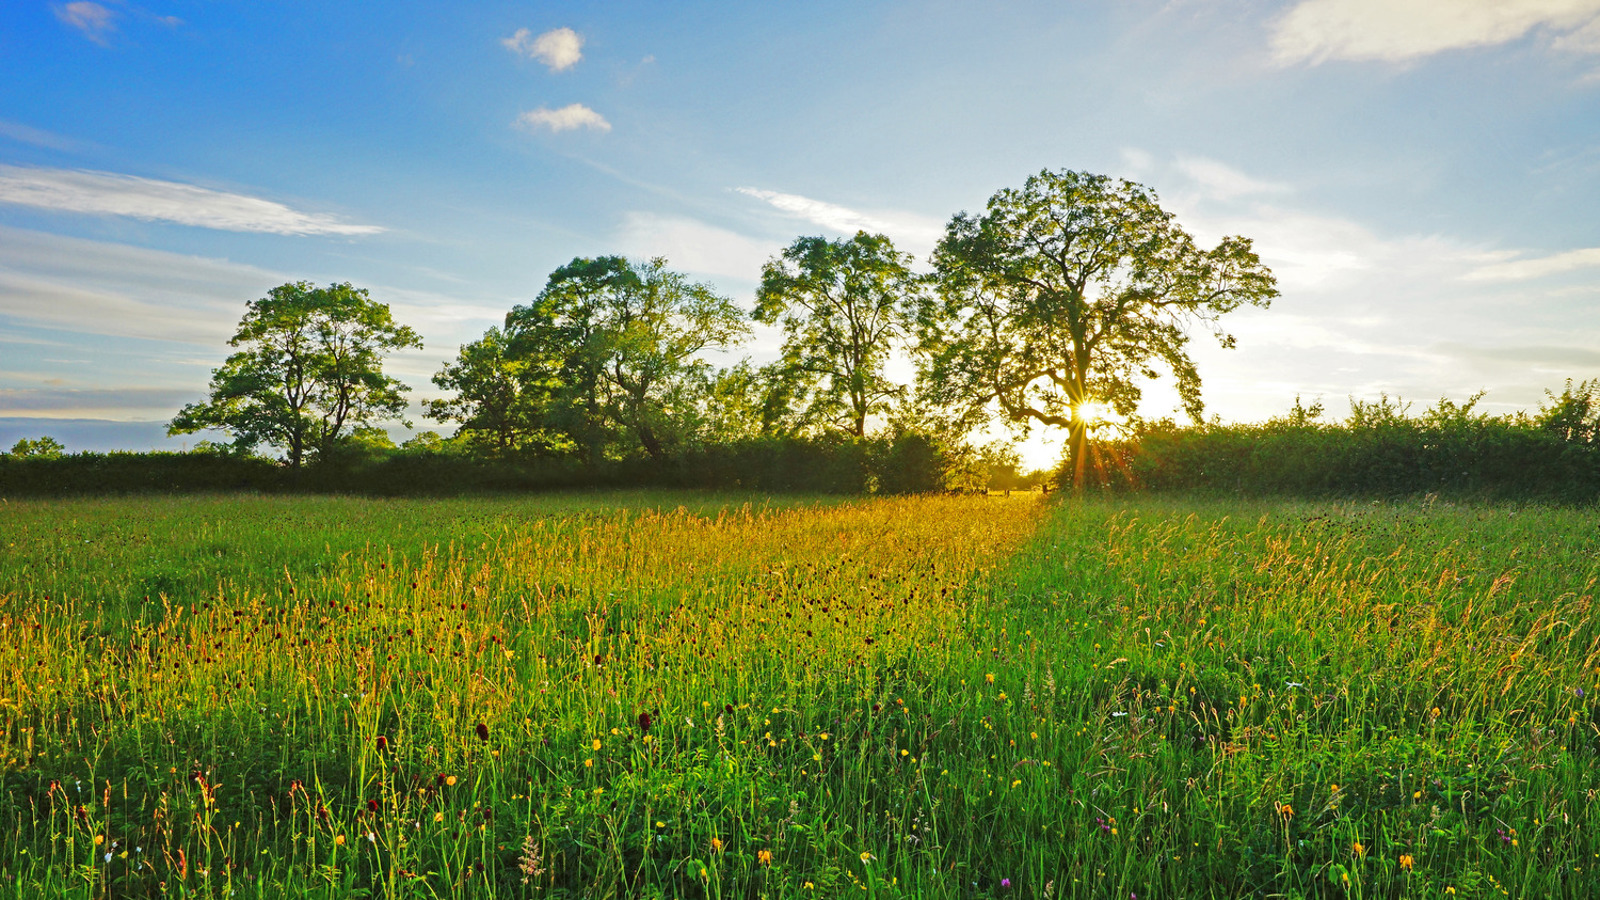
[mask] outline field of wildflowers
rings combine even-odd
[[[1223,503],[1161,499],[1044,503],[1036,495],[841,501],[653,493],[433,500],[253,497],[9,502],[0,520],[0,897],[835,897],[1599,897],[1600,630],[1589,611],[1600,575],[1600,518],[1590,509],[1402,504]]]

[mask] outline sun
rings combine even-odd
[[[1091,401],[1081,404],[1080,409],[1082,418],[1091,423],[1099,421],[1111,420],[1114,415],[1112,408],[1106,404],[1095,401]]]

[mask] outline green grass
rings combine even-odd
[[[578,494],[555,497],[424,501],[240,497],[13,503],[0,507],[0,896],[524,896],[1587,897],[1600,895],[1600,848],[1592,799],[1600,789],[1600,632],[1590,612],[1600,571],[1600,514],[1570,508],[1207,502],[1158,499],[1043,505],[1031,497],[820,502],[686,494]]]

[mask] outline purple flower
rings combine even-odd
[[[1011,882],[1009,878],[1002,878],[1000,885],[1003,889],[1009,889],[1011,885]]]

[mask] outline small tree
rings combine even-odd
[[[272,288],[267,297],[251,302],[229,346],[243,347],[212,372],[209,400],[184,407],[167,427],[171,435],[217,428],[232,433],[234,446],[244,452],[262,443],[284,450],[292,467],[299,468],[308,455],[327,454],[349,429],[401,416],[407,387],[382,372],[383,353],[406,347],[421,348],[421,340],[412,329],[393,322],[388,306],[371,300],[366,290],[343,283],[320,289],[305,281]]]
[[[1600,447],[1600,378],[1575,383],[1568,378],[1560,395],[1546,389],[1546,400],[1534,418],[1537,427],[1568,442]]]
[[[1028,179],[1021,190],[1007,189],[993,195],[983,216],[956,215],[933,255],[942,303],[926,305],[921,316],[921,345],[929,353],[921,373],[924,391],[935,405],[952,408],[967,426],[996,416],[1024,434],[1032,423],[1068,429],[1068,467],[1075,486],[1082,487],[1086,469],[1090,403],[1102,403],[1124,417],[1135,414],[1141,394],[1139,378],[1158,378],[1157,362],[1173,373],[1186,410],[1199,422],[1202,410],[1199,376],[1187,351],[1190,323],[1206,326],[1226,348],[1234,342],[1217,324],[1218,316],[1246,304],[1265,307],[1278,293],[1272,272],[1260,263],[1247,238],[1227,237],[1210,250],[1200,249],[1145,186],[1086,173],[1045,171]]]
[[[865,435],[867,418],[886,409],[904,390],[884,377],[884,365],[896,341],[908,331],[911,303],[921,290],[921,281],[910,272],[911,255],[897,252],[888,237],[860,232],[846,241],[802,236],[764,266],[754,316],[758,322],[781,325],[784,332],[783,364],[809,396],[803,398],[810,419],[827,422],[858,438]]]
[[[477,341],[462,346],[456,360],[447,364],[431,378],[438,387],[457,392],[453,397],[429,400],[426,415],[438,421],[455,421],[462,424],[458,435],[469,445],[503,456],[522,451],[547,451],[557,448],[563,442],[549,429],[545,418],[558,386],[555,361],[499,328],[491,328]]]
[[[35,439],[21,439],[10,449],[10,455],[19,458],[55,459],[63,455],[65,449],[64,445],[52,437],[45,436]]]

